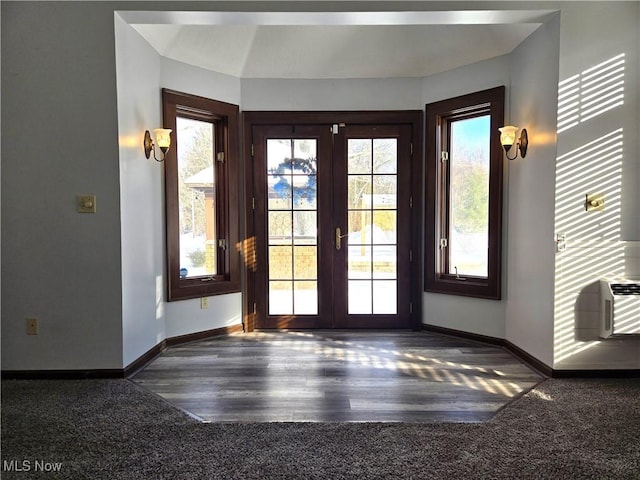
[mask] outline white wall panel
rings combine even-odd
[[[115,22],[119,143],[120,147],[120,173],[122,260],[122,290],[123,366],[128,365],[165,338],[164,287],[164,222],[163,165],[152,158],[146,159],[142,147],[143,132],[162,126],[160,87],[161,58],[136,31],[116,15]]]
[[[312,111],[353,110],[389,110],[420,109],[419,100],[421,85],[421,80],[417,78],[386,78],[382,79],[324,79],[320,80],[264,79],[242,79],[242,107],[243,111],[276,110]]]
[[[640,339],[632,338],[599,340],[598,333],[600,292],[598,286],[599,279],[609,277],[636,278],[640,272],[638,241],[640,237],[640,164],[638,136],[640,105],[639,81],[640,31],[638,25],[640,6],[638,2],[603,3],[597,2],[586,7],[567,5],[561,16],[559,99],[560,105],[559,118],[555,218],[555,232],[567,235],[567,250],[555,255],[554,369],[588,368],[593,369],[640,368]],[[585,196],[589,193],[605,194],[605,207],[603,211],[585,211]]]
[[[112,8],[106,4],[2,2],[2,348],[2,369],[7,370],[95,369],[122,368],[122,313],[119,176],[113,17]],[[97,214],[76,213],[76,194],[92,194],[97,196]],[[26,317],[37,317],[40,322],[39,336],[26,336]]]
[[[526,157],[507,162],[508,205],[507,212],[507,243],[506,339],[548,365],[552,366],[554,267],[554,203],[558,74],[559,38],[559,18],[555,17],[542,26],[511,53],[511,84],[507,123],[528,129],[529,147]]]

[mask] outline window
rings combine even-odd
[[[497,299],[501,297],[501,247],[503,152],[500,144],[498,128],[504,124],[504,86],[426,105],[427,143],[426,172],[426,221],[427,225],[425,291]]]
[[[163,94],[164,126],[173,130],[172,146],[165,158],[166,231],[168,291],[169,301],[240,291],[240,274],[239,253],[236,247],[239,235],[238,230],[238,134],[239,106],[164,89]]]

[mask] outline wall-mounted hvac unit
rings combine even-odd
[[[601,309],[599,335],[601,338],[620,337],[628,335],[640,335],[640,281],[626,280],[601,280]]]

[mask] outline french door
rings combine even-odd
[[[408,123],[322,124],[278,124],[255,124],[251,128],[253,190],[251,198],[255,252],[254,293],[255,328],[410,328],[414,326],[412,290],[413,231],[415,227],[412,214],[413,125]]]

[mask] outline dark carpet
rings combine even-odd
[[[369,478],[374,479],[640,479],[640,379],[557,380],[549,379],[499,412],[491,421],[479,424],[329,423],[201,423],[127,380],[27,381],[2,381],[2,479],[323,479]]]

